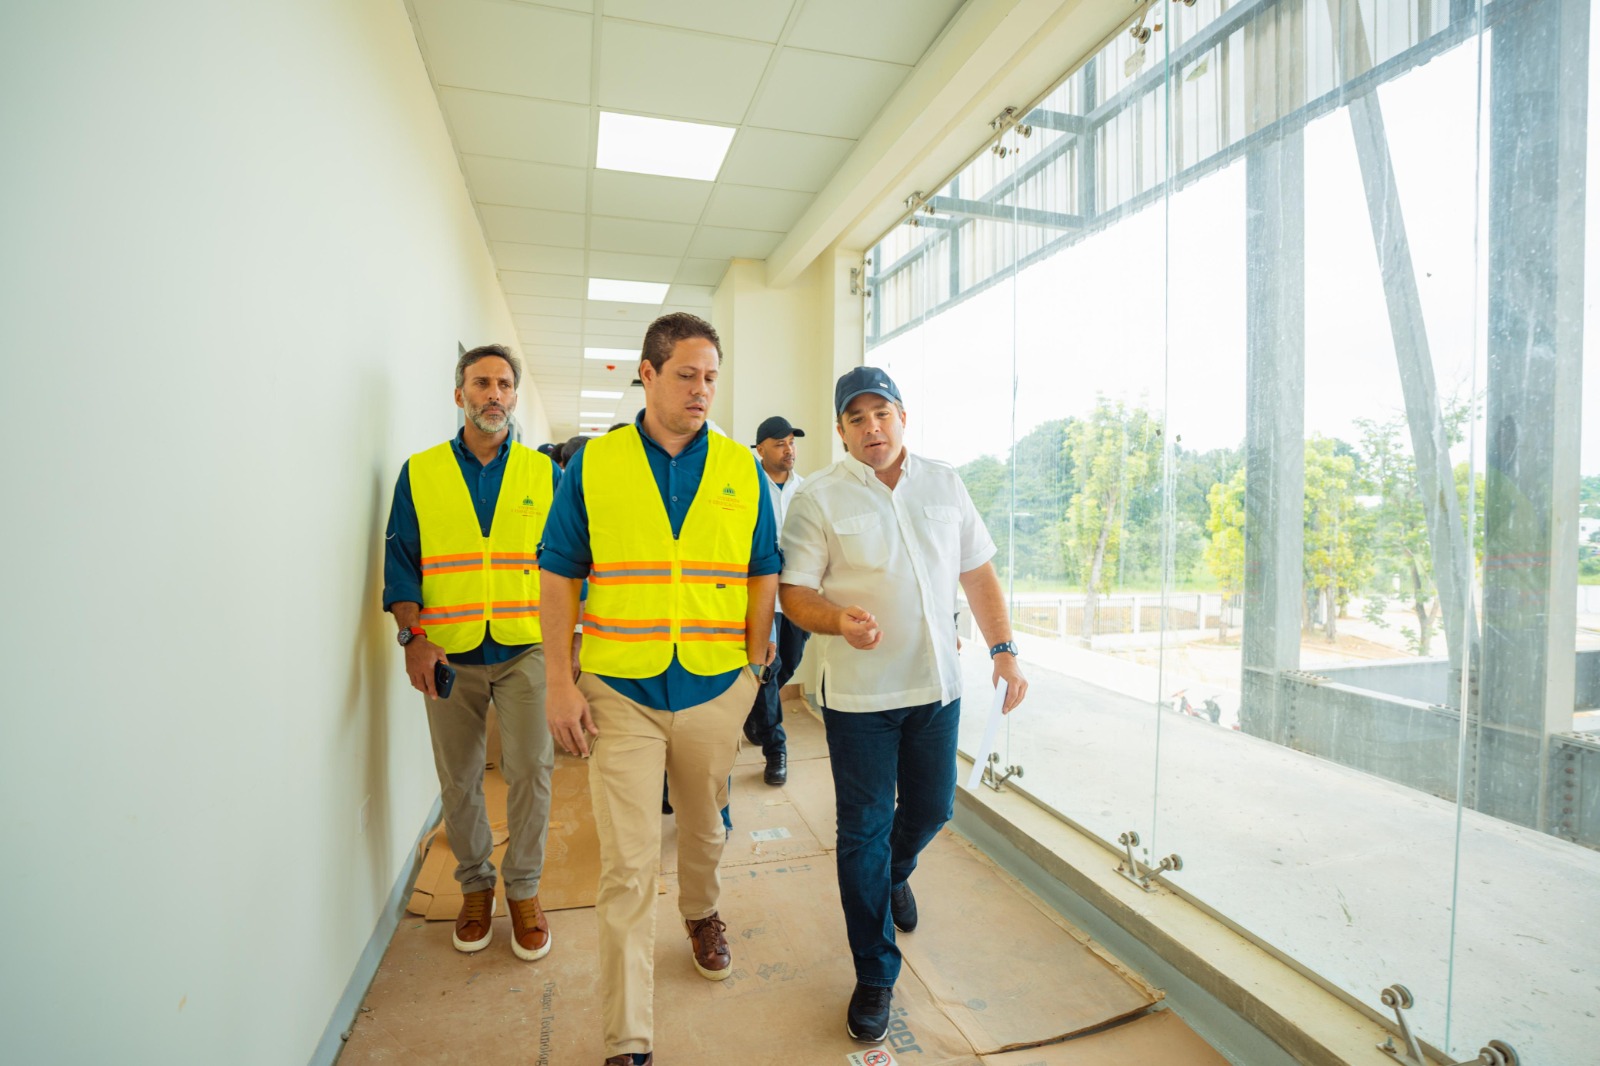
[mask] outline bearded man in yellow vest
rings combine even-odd
[[[508,848],[503,863],[505,899],[512,918],[513,953],[528,962],[544,957],[551,948],[550,930],[538,899],[549,816],[554,748],[543,718],[545,675],[536,555],[560,473],[549,458],[510,439],[521,369],[515,354],[501,345],[488,345],[465,352],[457,362],[455,400],[466,416],[457,437],[412,456],[401,470],[391,508],[386,545],[384,606],[396,619],[410,684],[424,695],[449,840],[464,900],[452,935],[456,949],[478,952],[491,942],[496,879],[483,791],[488,705],[496,707],[502,747],[501,768],[507,783]],[[449,695],[439,694],[434,681],[440,663],[455,671]],[[554,629],[568,661],[570,625]]]
[[[606,1063],[626,1066],[653,1062],[653,949],[663,770],[667,776],[677,821],[679,905],[697,972],[718,981],[732,972],[725,925],[718,912],[719,864],[726,836],[720,816],[744,721],[775,648],[769,640],[780,562],[776,523],[750,451],[707,426],[722,354],[716,330],[692,314],[659,317],[646,332],[639,371],[647,404],[634,423],[592,440],[569,462],[553,506],[540,555],[542,607],[547,625],[560,628],[577,622],[581,579],[589,579],[582,619],[581,677],[574,683],[564,647],[550,646],[547,718],[557,745],[590,759],[590,790],[602,852],[597,904]]]

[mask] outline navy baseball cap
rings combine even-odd
[[[840,415],[854,398],[865,393],[877,394],[903,405],[900,393],[892,379],[881,369],[869,366],[863,366],[851,370],[838,379],[835,389],[835,402],[836,416]]]
[[[806,435],[804,431],[794,427],[782,416],[771,416],[763,421],[759,426],[756,435],[756,441],[758,445],[768,439],[781,440],[789,436],[802,437]]]

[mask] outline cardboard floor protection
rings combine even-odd
[[[1169,1010],[1156,1010],[1100,1031],[1046,1046],[982,1056],[982,1066],[1143,1066],[1147,1064],[1178,1064],[1182,1066],[1228,1066],[1228,1060],[1212,1048],[1176,1014]]]
[[[933,993],[940,1008],[965,1035],[976,1052],[985,1054],[1049,1042],[1143,1012],[1163,995],[1116,962],[962,838],[945,831],[923,851],[910,883],[916,891],[920,921],[916,932],[897,939],[905,962]]]
[[[551,811],[539,898],[545,911],[593,906],[598,883],[599,853],[587,783],[588,767],[581,759],[557,752],[552,778]],[[407,908],[410,913],[432,920],[453,920],[460,910],[462,898],[454,873],[458,860],[451,849],[443,824],[425,842],[426,854]],[[506,784],[499,770],[492,768],[485,772],[484,787],[486,808],[495,844],[492,860],[497,870],[502,869],[508,837],[506,821]],[[501,900],[500,913],[505,913],[503,887],[497,882],[496,895]]]
[[[913,880],[922,919],[916,932],[898,937],[906,963],[896,986],[889,1037],[879,1048],[850,1040],[842,1019],[855,980],[836,887],[832,780],[821,723],[804,707],[790,713],[790,779],[777,790],[762,783],[760,750],[743,752],[733,774],[734,835],[725,854],[719,912],[727,923],[734,970],[725,982],[707,982],[695,972],[678,909],[673,820],[663,816],[663,865],[669,889],[656,903],[654,1043],[663,1063],[737,1063],[746,1066],[1145,1066],[1156,1063],[1213,1066],[1226,1062],[1170,1011],[1150,1009],[1162,995],[1117,963],[959,836],[944,831],[924,852]],[[394,935],[340,1058],[341,1066],[511,1062],[554,1066],[602,1060],[597,918],[592,906],[599,861],[582,761],[557,754],[549,854],[540,896],[550,914],[553,951],[538,963],[521,962],[511,953],[509,919],[501,909],[489,948],[471,955],[454,951],[447,925],[407,917]],[[453,855],[441,830],[428,851],[410,908],[419,915],[452,919],[459,907]],[[493,769],[484,782],[500,859],[503,855],[505,783]]]

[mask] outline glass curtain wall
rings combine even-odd
[[[1016,789],[1115,847],[1136,833],[1141,861],[1183,857],[1165,880],[1377,1014],[1385,987],[1405,985],[1410,1027],[1444,1056],[1469,1060],[1492,1039],[1516,1047],[1525,1063],[1591,1062],[1600,1036],[1600,922],[1600,425],[1600,375],[1587,331],[1600,255],[1594,176],[1597,27],[1584,0],[1200,0],[1158,3],[1038,102],[1010,117],[971,163],[872,250],[866,361],[887,368],[907,393],[911,448],[957,465],[993,536],[1033,692],[1001,741],[997,768]],[[975,633],[965,646],[964,750],[974,752],[987,708],[988,658]]]

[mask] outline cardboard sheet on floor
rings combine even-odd
[[[655,1051],[668,1063],[739,1063],[760,1066],[825,1063],[846,1066],[850,1055],[868,1050],[846,1036],[842,1017],[854,980],[830,861],[748,866],[727,874],[719,910],[727,918],[734,973],[724,982],[705,981],[693,968],[674,893],[658,899],[655,980]],[[552,953],[539,963],[522,963],[509,951],[510,921],[503,915],[494,920],[494,942],[473,956],[453,951],[447,926],[411,919],[400,924],[340,1058],[341,1066],[404,1062],[410,1066],[470,1062],[516,1062],[539,1066],[597,1063],[603,1059],[596,912],[585,909],[551,913]],[[901,1064],[924,1066],[980,1066],[979,1059],[912,972],[905,971],[897,987],[887,1047]]]
[[[1133,1066],[1137,1064],[1182,1064],[1186,1066],[1227,1066],[1228,1060],[1212,1048],[1176,1014],[1169,1010],[1158,1010],[1128,1020],[1105,1030],[1070,1039],[1065,1042],[981,1057],[982,1066]]]
[[[1142,1012],[1159,1000],[1162,994],[1120,965],[967,842],[946,830],[923,853],[911,883],[917,891],[920,923],[915,933],[898,937],[903,957],[978,1053],[987,1054],[1050,1042]]]
[[[819,759],[790,764],[787,782],[782,791],[799,812],[822,847],[830,852],[836,849],[836,810],[831,760]]]
[[[811,830],[806,820],[790,799],[785,788],[775,788],[763,784],[760,767],[735,766],[729,807],[734,829],[724,848],[721,866],[726,869],[760,863],[822,855],[826,851]],[[662,835],[662,872],[673,875],[677,868],[677,837],[675,816],[663,816]],[[826,760],[801,764],[827,768]]]
[[[588,767],[582,760],[558,752],[552,778],[552,802],[545,863],[540,886],[540,902],[546,911],[593,906],[598,883],[599,853],[588,789]],[[457,862],[442,824],[424,845],[427,849],[407,910],[430,920],[454,920],[461,906],[461,894],[453,873]],[[484,780],[485,803],[495,844],[492,858],[497,869],[503,868],[508,832],[506,826],[506,783],[498,769],[489,769]],[[505,913],[503,887],[497,883],[500,913]]]
[[[785,701],[783,708],[787,752],[791,767],[797,761],[829,758],[825,730],[820,719],[805,701]],[[735,765],[764,765],[765,758],[760,748],[744,741]]]

